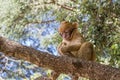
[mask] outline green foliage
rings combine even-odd
[[[18,33],[20,35],[22,34],[20,33],[24,27],[22,24],[24,20],[23,17],[24,12],[23,11],[25,7],[25,3],[24,5],[23,3],[16,0],[8,0],[10,1],[4,0],[5,1],[1,0],[0,1],[0,16],[1,14],[0,21],[0,29],[1,27],[0,34],[3,35],[4,35],[8,37],[11,35],[15,36],[16,38]]]
[[[111,65],[116,65],[120,62],[115,62],[120,60],[120,50],[119,52],[120,46],[120,36],[119,38],[120,30],[120,18],[119,20],[120,14],[120,4],[118,0],[114,1],[108,0],[102,0],[104,1],[98,0],[89,0],[77,1],[75,2],[71,0],[72,1],[66,2],[66,1],[53,3],[51,1],[51,4],[55,4],[61,7],[56,10],[57,9],[53,8],[53,15],[55,15],[57,20],[61,21],[64,20],[71,21],[75,21],[79,22],[80,26],[80,29],[86,38],[91,41],[95,44],[96,52],[97,54],[101,56],[101,54],[103,58],[101,60],[101,57],[98,57],[98,61],[104,61],[106,59],[106,55],[107,57],[111,56],[111,58],[106,60],[108,60],[108,64],[110,62]],[[46,6],[47,8],[47,5]],[[107,55],[108,54],[110,55]]]
[[[56,21],[61,21],[66,20],[71,22],[75,21],[79,23],[79,29],[86,39],[94,43],[95,45],[96,54],[98,55],[98,61],[102,63],[108,64],[116,67],[120,67],[120,1],[118,0],[54,0],[56,1],[52,0],[0,0],[0,34],[8,37],[12,37],[16,39],[17,39],[24,35],[23,31],[25,27],[26,27],[30,24],[40,24],[43,20],[43,14],[44,14],[51,11],[52,13],[51,15],[56,17]],[[48,37],[44,39],[43,43],[45,43],[45,45],[49,44],[54,44],[54,43],[58,44],[61,40],[61,39],[58,33],[54,34],[56,35],[51,35],[51,37]],[[49,43],[48,41],[49,39]]]
[[[56,16],[56,20],[61,21],[65,20],[70,21],[76,21],[78,22],[80,27],[81,33],[83,33],[86,38],[94,43],[96,47],[97,52],[98,56],[100,54],[104,54],[104,51],[108,51],[106,52],[112,55],[113,54],[115,54],[120,55],[119,48],[120,50],[120,41],[119,43],[120,37],[119,38],[120,30],[120,10],[120,4],[119,0],[112,1],[110,0],[79,0],[75,1],[71,0],[65,1],[64,0],[60,1],[58,0],[54,2],[55,1],[49,0],[38,0],[34,1],[24,0],[17,1],[19,0],[10,0],[8,1],[4,0],[0,0],[0,16],[1,14],[0,21],[0,26],[1,30],[0,31],[1,35],[5,35],[9,37],[10,36],[14,38],[18,38],[23,35],[22,30],[23,32],[24,27],[29,26],[27,25],[32,23],[32,24],[36,23],[38,24],[42,22],[42,15],[46,13],[47,12],[51,11],[53,13],[50,15]],[[59,38],[57,34],[56,37],[52,36],[54,37],[53,41],[51,40],[50,42],[56,42],[58,39]]]
[[[120,18],[119,20],[120,14],[120,4],[117,0],[114,2],[107,0],[102,1],[96,0],[86,0],[82,1],[76,2],[76,5],[73,4],[75,3],[71,3],[63,2],[66,3],[66,8],[61,7],[59,11],[62,11],[57,15],[57,19],[60,20],[76,21],[79,22],[82,32],[88,40],[92,41],[95,45],[96,47],[96,51],[98,55],[103,55],[103,56],[105,60],[104,54],[110,54],[111,58],[109,61],[116,61],[120,60],[120,50],[119,52],[120,46],[117,45],[120,45],[120,36],[119,38],[120,30]],[[87,19],[84,21],[85,18],[89,18]],[[114,55],[114,56],[112,55],[113,53]],[[100,56],[99,60],[101,58]],[[111,64],[114,65],[116,64]],[[61,5],[63,5],[62,3]],[[69,6],[70,5],[72,6]],[[115,58],[116,57],[118,58]]]

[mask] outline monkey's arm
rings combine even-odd
[[[62,56],[64,56],[65,55],[70,57],[74,57],[74,56],[70,51],[64,50],[63,51],[64,46],[66,49],[67,47],[66,48],[64,44],[65,43],[60,43],[57,49],[59,54]]]
[[[76,45],[64,46],[61,48],[61,51],[64,52],[74,51],[78,51],[80,48],[80,44],[78,44]]]
[[[61,50],[63,43],[60,43],[57,48],[59,54],[62,55],[63,55],[63,52]]]

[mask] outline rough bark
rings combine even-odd
[[[84,77],[94,80],[120,80],[120,69],[111,67],[111,66],[104,65],[94,62],[87,61],[81,60],[72,59],[68,57],[63,57],[51,55],[45,52],[39,51],[36,50],[30,47],[24,46],[16,42],[12,41],[9,40],[3,37],[0,37],[0,51],[4,53],[5,55],[14,57],[22,59],[29,61],[34,64],[38,65],[38,66],[54,70],[57,72],[61,73],[70,74],[70,73],[73,74],[77,74],[83,77]]]

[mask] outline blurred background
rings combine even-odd
[[[56,49],[58,44],[60,43],[62,39],[59,35],[57,30],[61,21],[65,21],[64,20],[72,22],[78,22],[79,24],[79,30],[87,40],[93,43],[96,51],[97,57],[97,62],[103,64],[112,66],[118,68],[120,68],[120,0],[0,0],[0,35],[20,43],[27,46],[31,47],[37,50],[48,52],[53,55],[58,56],[60,56],[59,55]],[[37,77],[44,76],[50,77],[51,70],[46,70],[48,69],[41,68],[29,62],[23,60],[19,60],[12,57],[6,57],[1,51],[0,54],[0,80],[35,80]],[[68,76],[63,74],[64,75],[59,76],[58,80],[70,80],[72,79]],[[88,80],[83,78],[79,80]]]

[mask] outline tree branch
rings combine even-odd
[[[76,0],[70,0],[75,3],[78,1]]]
[[[75,12],[73,8],[69,6],[58,4],[60,3],[57,3],[53,0],[53,2],[44,2],[44,4],[56,4],[57,6],[61,6],[60,7],[65,9],[71,11]]]
[[[56,3],[56,4],[62,8],[67,9],[67,10],[75,12],[74,9],[68,6],[63,5]]]
[[[82,60],[78,60],[67,57],[63,57],[51,55],[45,52],[39,51],[36,50],[30,47],[24,46],[16,42],[12,41],[9,40],[3,37],[0,37],[0,50],[2,53],[3,51],[5,55],[14,57],[26,60],[32,62],[34,64],[38,65],[40,67],[48,68],[60,73],[64,73],[67,74],[71,73],[72,74],[76,74],[76,73],[83,77],[90,78],[88,79],[103,80],[119,80],[120,78],[120,69],[111,67],[111,66],[104,65],[94,62],[86,61]]]
[[[47,24],[55,21],[57,20],[48,20],[46,21],[36,21],[32,22],[28,22],[24,25],[35,24]]]

